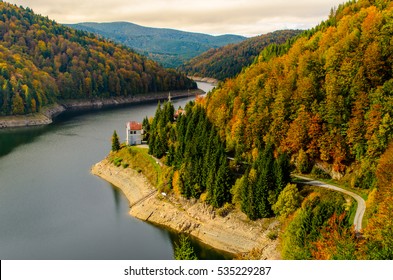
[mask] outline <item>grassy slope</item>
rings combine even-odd
[[[125,168],[131,168],[135,170],[140,173],[143,173],[152,185],[156,186],[160,183],[162,171],[160,165],[148,154],[148,150],[144,148],[123,146],[119,151],[115,152],[111,152],[108,158],[111,162],[118,166],[122,165]]]

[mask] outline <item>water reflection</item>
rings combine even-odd
[[[34,142],[36,138],[40,136],[44,133],[48,131],[49,127],[34,127],[29,128],[25,128],[5,129],[0,130],[0,158],[12,152],[16,148],[21,145],[28,144]]]
[[[119,189],[113,185],[111,184],[110,184],[111,186],[114,198],[115,207],[116,211],[116,216],[118,217],[120,216],[122,211],[121,210],[121,204],[120,206],[121,199],[121,195],[122,195]]]

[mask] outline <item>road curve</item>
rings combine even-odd
[[[340,188],[336,186],[332,185],[316,180],[307,177],[296,175],[293,176],[295,177],[303,180],[305,180],[300,183],[304,184],[320,187],[329,189],[343,193],[348,195],[354,198],[357,202],[357,209],[354,220],[353,225],[354,223],[355,230],[356,232],[360,232],[362,228],[362,222],[366,207],[366,204],[364,199],[358,195],[350,191]]]

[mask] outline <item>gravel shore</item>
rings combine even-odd
[[[278,251],[278,240],[271,240],[266,236],[273,231],[277,231],[279,226],[277,221],[267,219],[256,221],[249,221],[244,214],[236,210],[232,211],[225,217],[218,216],[213,208],[204,203],[177,198],[171,195],[164,195],[158,193],[137,204],[130,209],[130,214],[138,219],[169,228],[178,232],[183,232],[192,235],[202,242],[220,250],[233,254],[245,254],[255,249],[262,252],[261,259],[279,259],[280,255]],[[147,195],[154,191],[154,187],[150,185],[144,176],[129,168],[117,167],[112,164],[106,159],[93,166],[91,172],[121,189],[129,201],[131,205],[138,201]]]

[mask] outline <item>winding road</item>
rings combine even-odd
[[[354,223],[355,230],[356,232],[360,232],[362,228],[362,222],[366,207],[366,205],[365,200],[361,197],[359,195],[347,190],[340,188],[336,186],[332,185],[316,180],[302,176],[296,175],[293,176],[304,181],[300,182],[303,184],[315,186],[333,190],[336,191],[346,194],[354,198],[357,202],[357,209],[354,220],[353,225]]]

